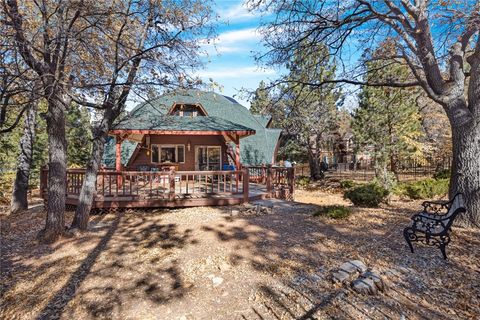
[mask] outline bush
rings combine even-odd
[[[437,180],[445,179],[449,179],[451,174],[451,173],[449,169],[439,169],[441,170],[437,170],[434,175],[433,178]]]
[[[297,186],[302,187],[307,187],[310,183],[310,178],[306,176],[301,176],[297,178],[296,181]]]
[[[332,205],[334,206],[326,206],[319,209],[318,211],[314,213],[314,216],[325,216],[334,219],[344,219],[349,217],[351,213],[350,209],[348,207],[336,205]]]
[[[340,186],[341,188],[346,190],[347,189],[353,188],[356,185],[354,181],[350,180],[344,180],[340,181]]]
[[[448,193],[449,187],[449,179],[437,179],[439,180],[431,179],[422,180],[407,184],[405,187],[405,192],[408,197],[412,199],[431,199],[435,197],[443,196]]]
[[[345,198],[350,200],[353,204],[357,206],[374,207],[378,207],[379,204],[385,200],[389,193],[386,189],[382,187],[375,183],[370,183],[361,186],[355,187],[349,190],[345,191],[344,196]]]

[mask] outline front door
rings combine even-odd
[[[206,171],[204,170],[210,171],[221,170],[221,146],[196,146],[196,170]]]

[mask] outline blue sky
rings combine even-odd
[[[234,1],[223,0],[219,1],[215,1],[215,9],[220,19],[217,31],[217,37],[213,44],[207,45],[203,48],[209,55],[204,57],[205,68],[197,73],[207,84],[211,78],[222,87],[214,90],[225,95],[233,97],[242,104],[249,108],[250,103],[238,95],[240,89],[244,88],[253,90],[257,88],[261,80],[275,79],[278,75],[278,71],[270,68],[260,68],[255,61],[253,57],[253,52],[264,50],[261,43],[261,38],[256,30],[260,23],[261,19],[260,15],[249,12],[243,4],[243,1]]]

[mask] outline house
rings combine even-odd
[[[104,168],[98,172],[92,209],[97,210],[124,208],[176,207],[238,204],[269,197],[292,199],[294,190],[294,169],[268,165],[275,163],[280,130],[271,128],[271,121],[269,117],[252,115],[248,110],[233,99],[216,93],[195,90],[168,93],[138,106],[119,121],[109,133],[111,139],[107,142],[104,159]],[[85,174],[85,169],[67,169],[66,203],[70,206],[77,206]],[[41,195],[46,200],[47,190],[48,167],[41,170]]]
[[[221,170],[225,168],[239,168],[243,165],[262,165],[275,163],[281,129],[270,128],[271,118],[267,116],[254,115],[246,108],[232,98],[216,93],[197,90],[182,90],[165,94],[139,105],[117,123],[110,133],[111,137],[106,146],[104,161],[106,167],[133,171],[154,170],[174,166],[177,171],[210,170]],[[119,160],[122,163],[116,163],[116,143],[120,145],[121,156]]]

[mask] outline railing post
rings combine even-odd
[[[174,200],[175,198],[175,167],[171,166],[173,167],[170,167],[169,176],[169,198],[170,200]]]
[[[293,200],[293,197],[295,185],[295,167],[293,167],[288,169],[289,171],[289,178],[287,179],[289,186],[290,196],[289,194],[290,198],[289,200]]]
[[[168,179],[170,187],[169,193],[168,196],[170,200],[174,200],[175,198],[175,167],[171,166],[173,167],[170,167],[170,171],[168,173]]]
[[[248,203],[249,201],[249,171],[248,167],[246,167],[242,169],[243,173],[243,203]]]
[[[269,199],[272,195],[272,169],[270,163],[268,166],[267,164],[266,174],[266,182],[267,196]]]

